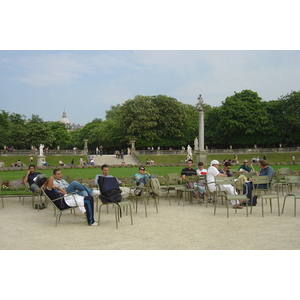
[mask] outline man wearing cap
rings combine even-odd
[[[227,175],[225,174],[220,173],[218,169],[219,165],[219,161],[215,160],[212,160],[211,163],[210,167],[208,168],[207,175],[207,180],[209,191],[212,192],[216,191],[215,179],[216,175],[218,177],[227,177]],[[234,187],[231,185],[223,185],[219,188],[221,188],[221,190],[226,192],[227,194],[232,195],[237,195],[237,194]],[[232,207],[235,208],[242,208],[239,201],[231,200]]]

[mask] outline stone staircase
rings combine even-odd
[[[111,166],[112,165],[118,165],[123,164],[121,159],[117,159],[115,155],[101,155],[103,156],[98,155],[94,155],[94,160],[96,165],[100,165],[107,164]],[[125,155],[124,160],[126,165],[127,164],[137,165],[136,161],[134,159],[131,155]]]

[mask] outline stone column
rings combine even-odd
[[[203,99],[201,95],[197,98],[199,102],[198,103],[199,121],[199,129],[198,127],[199,135],[199,149],[196,154],[197,159],[197,163],[200,161],[206,163],[207,159],[207,152],[204,147],[204,120]]]

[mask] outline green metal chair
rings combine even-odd
[[[190,203],[193,203],[193,192],[194,194],[197,190],[197,189],[194,184],[198,182],[198,175],[193,175],[191,176],[186,176],[186,181],[181,186],[177,186],[175,189],[177,193],[178,206],[179,204],[179,196],[181,193],[182,197],[182,205],[184,206],[187,199]],[[184,194],[184,198],[183,196]]]
[[[227,210],[227,218],[229,218],[229,201],[233,200],[234,201],[242,200],[246,202],[246,215],[248,218],[248,208],[247,198],[246,196],[247,192],[246,190],[246,194],[230,195],[228,195],[223,189],[222,191],[222,186],[226,185],[230,185],[234,186],[235,182],[235,178],[233,177],[223,177],[215,176],[216,192],[216,198],[220,197],[222,200],[222,205],[224,201],[225,198],[225,203]],[[216,202],[218,201],[215,201],[214,206],[214,216],[216,213]],[[237,213],[237,206],[235,209],[235,213]]]
[[[293,184],[298,185],[300,184],[300,176],[287,176],[285,177],[285,181],[287,188],[287,193],[284,198],[282,209],[282,212],[281,212],[283,215],[285,204],[286,198],[289,197],[293,197],[294,199],[294,217],[296,217],[296,200],[299,199],[300,199],[300,193],[296,193],[292,191],[292,186]]]
[[[38,203],[41,204],[42,204],[42,199],[43,193],[37,193],[30,190],[30,187],[27,181],[25,184],[24,182],[25,190],[26,192],[30,192],[31,194],[32,195],[28,195],[26,194],[22,195],[23,200],[22,201],[22,205],[24,205],[25,197],[31,197],[32,199],[32,207],[34,210],[35,206],[35,200],[36,196],[38,199]],[[46,208],[48,205],[48,199],[49,198],[45,197]],[[38,212],[39,210],[39,204],[38,206]]]
[[[277,199],[278,207],[278,216],[280,216],[280,204],[278,190],[277,188],[277,193],[272,193],[271,190],[272,186],[268,176],[253,176],[252,179],[252,185],[253,189],[252,192],[251,205],[251,209],[250,213],[252,214],[252,210],[253,198],[255,195],[257,198],[261,198],[262,212],[262,217],[264,217],[264,200],[270,199],[270,209],[272,214],[272,199]],[[262,184],[266,186],[268,188],[261,188]],[[272,185],[276,187],[276,183]]]
[[[131,201],[127,200],[123,200],[120,202],[117,203],[119,204],[109,203],[104,203],[100,204],[98,212],[98,227],[100,224],[101,212],[101,208],[104,206],[106,206],[108,212],[108,207],[111,205],[114,209],[115,215],[116,227],[118,230],[118,224],[120,220],[120,209],[123,208],[121,207],[126,208],[126,214],[128,206],[129,208],[131,220],[131,225],[133,225],[132,209],[132,205]]]
[[[0,195],[2,203],[2,208],[4,208],[4,198],[14,198],[19,197],[19,202],[23,196],[24,195],[3,195],[2,191],[3,187],[3,181],[0,177]]]
[[[42,187],[41,192],[42,190],[42,195],[45,196],[46,199],[50,201],[49,202],[53,204],[54,214],[55,217],[56,215],[55,226],[56,228],[57,226],[57,225],[60,221],[62,213],[62,212],[69,211],[74,212],[74,216],[76,217],[75,209],[77,206],[69,208],[63,210],[57,207],[55,202],[59,201],[65,197],[61,197],[53,200],[49,198],[44,189]],[[74,195],[76,194],[74,193],[73,193]],[[69,195],[71,195],[70,193]],[[76,204],[76,201],[75,202]]]

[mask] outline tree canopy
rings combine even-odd
[[[58,146],[62,149],[76,147],[83,148],[83,139],[88,139],[90,149],[102,146],[107,149],[124,149],[131,145],[130,141],[135,139],[137,148],[156,147],[160,145],[161,149],[178,148],[182,146],[193,145],[195,137],[198,136],[198,115],[197,106],[181,103],[176,99],[165,95],[147,96],[137,95],[133,99],[129,99],[122,104],[111,106],[110,110],[106,112],[106,120],[94,119],[81,128],[70,132],[66,129],[65,125],[59,122],[45,122],[38,116],[33,114],[29,120],[22,115],[0,111],[0,145],[6,145],[21,149],[37,146],[42,143],[47,147],[54,148]],[[234,148],[254,147],[255,143],[258,147],[278,147],[279,143],[285,146],[298,146],[300,141],[300,91],[294,91],[276,100],[263,101],[256,91],[244,90],[227,97],[220,106],[214,107],[204,103],[205,123],[205,146],[217,148],[229,148],[230,144]]]

